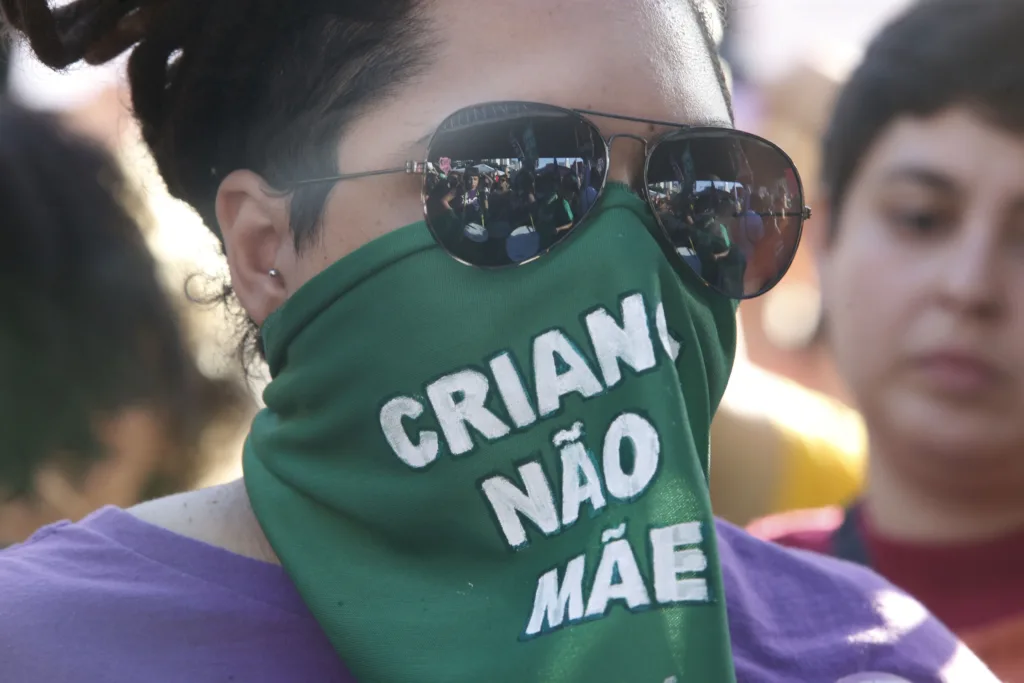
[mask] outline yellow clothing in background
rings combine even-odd
[[[712,426],[711,461],[711,492],[715,514],[742,526],[760,517],[793,510],[846,504],[861,491],[866,467],[867,441],[864,425],[858,413],[840,402],[782,377],[742,362],[737,367]]]
[[[857,412],[838,402],[823,396],[808,392],[807,401],[817,405],[808,406],[809,414],[799,419],[772,419],[780,436],[781,469],[776,496],[769,514],[798,509],[822,507],[850,502],[860,491],[863,484],[866,463],[867,441],[863,424]]]

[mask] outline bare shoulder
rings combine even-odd
[[[140,504],[127,510],[131,514],[141,521],[166,529],[174,533],[215,546],[253,559],[280,564],[262,531],[250,505],[243,481],[239,479],[230,483],[174,495]]]

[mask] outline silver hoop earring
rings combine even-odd
[[[268,271],[268,275],[273,278],[279,278],[280,276],[280,272],[277,268],[273,268]]]

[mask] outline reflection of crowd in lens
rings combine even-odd
[[[710,173],[702,177],[694,173],[692,160],[686,157],[681,164],[674,165],[676,180],[650,185],[651,199],[674,247],[695,272],[716,288],[731,295],[758,293],[785,264],[778,261],[787,257],[786,238],[792,239],[787,223],[794,220],[793,193],[784,176],[769,187],[757,184],[763,177],[778,178],[776,174],[753,174],[741,168],[728,181]]]
[[[425,189],[428,218],[440,241],[463,260],[476,264],[494,266],[527,261],[553,247],[595,203],[603,178],[604,158],[591,158],[584,149],[582,157],[539,159],[528,158],[467,160],[433,159],[429,167]],[[694,157],[687,148],[672,164],[671,179],[649,178],[648,193],[675,249],[700,277],[717,289],[732,296],[752,295],[764,289],[784,269],[797,220],[794,197],[797,191],[783,174],[771,169],[755,173],[739,146],[731,150],[733,162],[725,179],[694,165]]]
[[[472,263],[494,266],[526,261],[544,252],[566,235],[568,231],[596,200],[603,161],[576,159],[543,159],[524,162],[518,159],[455,161],[431,165],[426,181],[426,205],[430,222],[440,241],[461,258]]]

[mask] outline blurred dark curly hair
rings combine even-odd
[[[0,497],[31,494],[35,471],[58,458],[82,475],[92,460],[104,455],[96,427],[129,406],[151,409],[166,425],[169,439],[168,458],[146,496],[157,496],[190,487],[200,469],[203,435],[224,418],[240,416],[249,403],[237,381],[209,379],[201,373],[185,343],[175,307],[160,283],[156,266],[137,221],[140,206],[113,159],[104,150],[67,132],[56,120],[0,100],[0,291],[7,293],[0,300]]]

